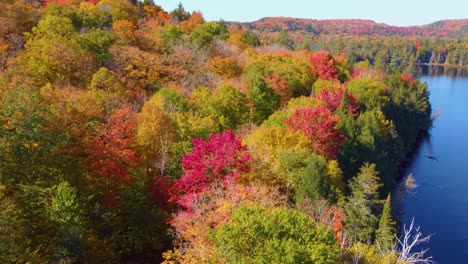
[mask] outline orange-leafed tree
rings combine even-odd
[[[305,200],[297,205],[297,209],[305,213],[311,217],[315,222],[323,224],[325,226],[333,229],[335,236],[339,245],[343,247],[344,233],[344,224],[346,217],[345,211],[337,205],[331,204],[328,201],[319,199],[314,201],[309,200]]]
[[[212,72],[224,79],[229,79],[233,78],[238,77],[242,74],[242,69],[237,62],[233,57],[228,57],[224,58],[219,56],[216,56],[208,62],[209,67]]]
[[[130,45],[135,43],[136,39],[136,27],[133,23],[133,22],[126,20],[118,20],[113,23],[112,28],[113,31],[115,35],[117,35],[118,39],[119,39],[118,43],[124,45]]]
[[[106,121],[99,130],[95,138],[91,139],[88,143],[88,147],[90,151],[89,157],[92,171],[98,175],[109,179],[118,184],[126,184],[131,182],[131,178],[130,169],[138,164],[140,159],[134,147],[135,136],[137,125],[137,116],[130,106],[126,106],[115,111]]]
[[[188,19],[181,22],[179,23],[180,27],[188,31],[192,31],[198,23],[199,24],[200,24],[204,22],[204,19],[201,13],[202,12],[198,12],[194,11],[190,17]]]
[[[155,54],[145,51],[133,46],[125,46],[113,45],[110,50],[113,66],[116,70],[117,76],[127,84],[127,86],[140,88],[149,91],[155,91],[160,87],[164,73],[163,72],[161,58]]]
[[[294,92],[289,89],[287,81],[283,78],[276,72],[265,77],[266,82],[273,88],[276,94],[280,95],[281,99],[280,100],[280,106],[285,106],[292,97],[293,93]]]
[[[165,12],[160,6],[156,5],[145,5],[143,8],[145,15],[146,19],[151,20],[155,20],[161,23],[165,23],[170,21],[171,17],[169,13]]]

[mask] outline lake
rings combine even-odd
[[[430,249],[429,253],[438,263],[445,264],[468,263],[468,69],[451,69],[440,67],[424,67],[421,82],[427,82],[430,92],[430,100],[433,112],[439,112],[438,116],[429,132],[429,136],[420,143],[412,161],[406,171],[405,175],[412,173],[418,186],[397,202],[402,212],[402,221],[408,225],[413,217],[416,225],[420,225],[423,234],[433,234],[429,243],[423,246]]]

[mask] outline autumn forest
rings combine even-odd
[[[433,263],[400,230],[398,218],[392,208],[390,191],[400,182],[402,166],[417,141],[432,125],[428,86],[418,80],[418,64],[440,64],[461,67],[468,67],[468,21],[440,21],[426,26],[399,28],[364,20],[334,21],[303,20],[288,18],[267,18],[250,23],[205,20],[201,12],[187,12],[181,4],[174,10],[164,10],[152,1],[92,0],[0,0],[0,263],[421,263]]]

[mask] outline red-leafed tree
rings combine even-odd
[[[328,158],[336,158],[338,149],[344,139],[344,135],[338,132],[336,128],[339,120],[338,116],[334,115],[326,106],[319,106],[315,108],[308,107],[296,110],[290,118],[286,119],[285,123],[290,130],[295,131],[300,131],[310,139],[312,147],[316,152]]]
[[[325,79],[326,80],[330,80],[337,79],[339,74],[337,69],[335,66],[335,60],[329,52],[321,50],[315,53],[310,56],[309,60],[311,67],[312,74],[317,78]]]
[[[308,200],[310,201],[305,201],[297,205],[300,210],[310,216],[315,222],[320,223],[327,227],[332,228],[338,243],[338,245],[343,246],[344,232],[344,224],[346,217],[344,210],[336,205],[330,204],[325,200],[318,200],[312,201]]]
[[[139,161],[139,157],[133,148],[136,129],[138,124],[136,113],[126,106],[116,111],[107,120],[107,121],[100,129],[96,137],[89,142],[90,158],[92,171],[101,176],[116,180],[119,182],[126,182],[130,181],[129,169],[136,165]]]
[[[344,232],[344,222],[346,218],[346,215],[343,209],[335,205],[334,205],[327,207],[320,221],[322,223],[326,226],[333,228],[333,230],[337,239],[339,245],[341,245],[343,241],[344,237],[343,238]]]
[[[321,91],[316,97],[325,103],[327,107],[330,111],[335,112],[341,105],[343,101],[343,97],[344,91],[343,89],[339,89],[333,90],[322,89]],[[357,112],[359,108],[359,102],[358,98],[354,95],[350,93],[346,93],[346,97],[348,104],[347,108],[353,116],[357,116],[358,114]]]
[[[167,177],[157,176],[155,176],[152,185],[150,186],[149,191],[151,195],[151,200],[152,204],[161,206],[166,209],[170,209],[171,206],[169,190],[171,189],[174,184],[174,180],[171,179]]]
[[[411,75],[407,74],[401,74],[400,78],[401,78],[402,81],[408,84],[412,85],[416,85],[417,83],[417,82]]]
[[[193,151],[182,157],[181,162],[183,166],[183,174],[172,189],[172,198],[178,203],[183,206],[187,200],[194,194],[198,193],[206,189],[213,183],[222,183],[226,181],[235,181],[239,178],[240,174],[250,171],[249,161],[250,156],[247,150],[246,146],[242,145],[240,138],[236,137],[233,132],[228,130],[220,134],[211,135],[208,141],[197,139],[193,139]]]

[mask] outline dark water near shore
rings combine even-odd
[[[415,224],[421,226],[421,231],[425,234],[433,234],[429,243],[424,246],[430,248],[429,254],[439,263],[446,264],[468,263],[468,70],[451,68],[435,67],[426,67],[422,69],[423,74],[421,80],[429,85],[431,104],[434,112],[440,112],[439,116],[434,122],[433,127],[429,132],[429,136],[422,141],[404,175],[412,173],[418,186],[411,193],[407,193],[398,203],[402,211],[402,221],[408,226],[414,216]]]

